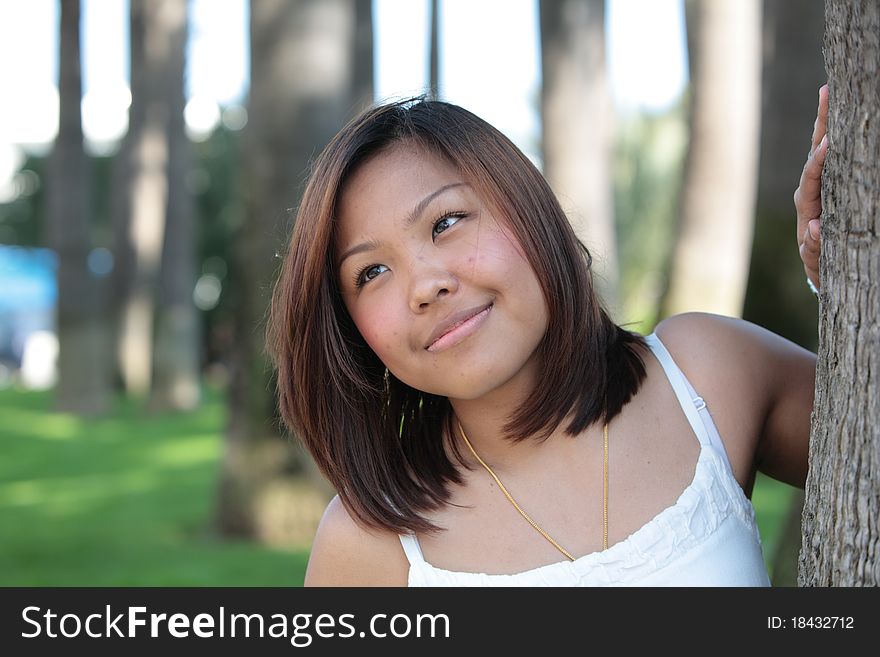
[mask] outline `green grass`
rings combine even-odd
[[[244,543],[222,542],[212,535],[210,528],[226,411],[219,393],[208,391],[205,403],[197,412],[186,414],[150,415],[131,402],[121,402],[106,419],[91,420],[50,412],[51,395],[0,390],[0,586],[298,586],[302,584],[308,551],[281,551]],[[759,474],[754,490],[753,499],[769,571],[793,489]]]
[[[210,531],[225,415],[221,396],[208,390],[205,404],[195,413],[150,415],[133,403],[120,402],[109,417],[93,421],[50,411],[51,395],[0,390],[0,586],[297,586],[302,584],[308,551],[283,551],[241,542],[222,542]]]
[[[792,499],[796,489],[784,483],[777,481],[759,473],[756,479],[752,496],[752,502],[756,512],[756,518],[761,536],[765,562],[772,580],[774,572],[772,563],[776,553]],[[796,560],[797,555],[793,554],[788,557]]]

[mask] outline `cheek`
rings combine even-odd
[[[355,324],[367,344],[386,365],[394,359],[394,353],[401,348],[403,336],[402,329],[395,317],[389,304],[377,304],[367,309],[356,309],[351,314]]]
[[[517,317],[535,330],[542,331],[546,329],[548,312],[543,290],[539,280],[518,243],[513,239],[500,235],[484,250],[482,249],[476,266],[489,276],[496,284],[498,290],[505,296],[507,308]]]
[[[490,276],[503,288],[517,288],[521,294],[527,291],[522,286],[527,283],[529,290],[537,284],[537,279],[518,246],[503,234],[499,232],[491,235],[491,239],[483,240],[470,259],[468,263],[474,272]]]

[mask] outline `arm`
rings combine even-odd
[[[751,365],[766,375],[769,385],[766,393],[770,402],[755,453],[756,466],[762,472],[774,478],[804,489],[808,465],[810,422],[815,385],[816,355],[779,336],[754,325],[744,329],[749,333],[759,359]],[[810,152],[794,196],[794,201],[797,214],[797,236],[800,254],[807,277],[816,289],[820,289],[819,263],[820,253],[820,227],[822,210],[821,179],[828,146],[826,129],[829,103],[829,90],[826,84],[819,89],[819,102],[811,142]]]
[[[810,354],[811,364],[802,353],[800,358],[793,351],[777,347],[775,351],[780,370],[776,383],[776,402],[767,418],[766,438],[759,443],[756,458],[759,469],[770,476],[803,488],[806,480],[808,445],[802,446],[793,427],[802,423],[804,419],[800,405],[806,396],[805,390],[798,393],[796,389],[805,387],[809,380],[811,407],[815,381],[815,355]],[[808,278],[816,289],[820,289],[819,262],[821,248],[820,231],[822,209],[821,186],[822,173],[828,148],[827,121],[829,102],[829,89],[827,84],[820,87],[817,115],[812,135],[810,152],[794,196],[794,201],[797,213],[797,236],[800,255]],[[809,433],[809,423],[803,430]]]
[[[770,403],[755,455],[756,465],[761,472],[773,478],[803,489],[805,485],[808,467],[810,424],[815,391],[816,355],[784,338],[757,326],[751,325],[756,329],[755,334],[759,351],[766,359],[763,364],[763,370],[771,383],[769,394]]]
[[[355,522],[336,495],[327,506],[314,539],[305,577],[305,586],[406,586],[409,566],[398,537],[393,533],[364,528]]]

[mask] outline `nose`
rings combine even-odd
[[[445,267],[420,262],[415,265],[412,271],[410,297],[409,301],[411,310],[416,313],[422,312],[432,304],[444,297],[455,292],[459,284],[457,278]]]

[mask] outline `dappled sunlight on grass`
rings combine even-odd
[[[115,495],[146,492],[158,485],[159,479],[153,472],[134,472],[91,474],[66,478],[38,479],[27,481],[20,481],[0,486],[0,505],[17,506],[40,505],[47,514],[79,512],[92,502],[104,500],[110,490]]]
[[[76,437],[82,429],[82,421],[75,416],[66,414],[58,414],[48,415],[41,413],[36,409],[24,409],[6,406],[2,411],[3,424],[0,430],[0,444],[3,444],[13,436],[26,437],[50,441],[69,440]]]
[[[120,399],[109,417],[89,420],[51,412],[51,394],[0,390],[0,583],[2,586],[228,586],[301,585],[308,556],[307,548],[298,551],[271,549],[243,542],[221,542],[213,533],[212,524],[226,410],[219,392],[207,390],[204,405],[192,413],[150,415],[139,403]]]
[[[186,467],[193,464],[206,463],[214,463],[219,457],[219,446],[216,435],[205,435],[201,436],[188,436],[174,442],[161,445],[152,451],[152,457],[157,464],[161,464],[173,468]]]

